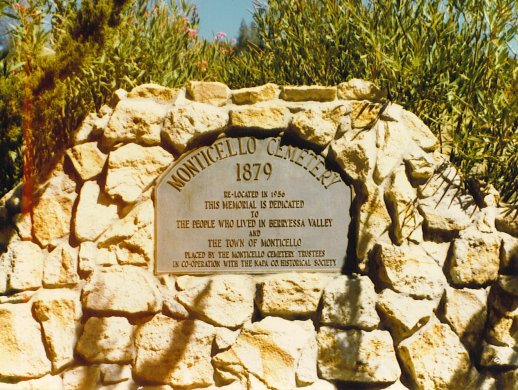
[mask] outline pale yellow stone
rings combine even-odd
[[[376,307],[377,295],[374,289],[374,285],[370,279],[366,276],[351,277],[344,275],[336,278],[327,283],[325,287],[322,302],[321,324],[358,328],[366,330],[371,330],[377,327],[380,319],[376,311]]]
[[[40,378],[28,380],[23,380],[18,382],[12,383],[6,383],[0,382],[0,389],[3,390],[66,390],[63,386],[63,382],[61,376],[57,375],[46,375]]]
[[[484,344],[480,360],[480,364],[485,367],[493,367],[518,368],[518,351],[514,348],[506,346],[497,346],[485,343]]]
[[[173,100],[177,97],[178,93],[178,89],[165,87],[151,83],[143,84],[133,88],[127,95],[128,98],[152,98],[161,101],[168,102]]]
[[[69,234],[72,216],[73,206],[77,195],[75,191],[76,184],[69,176],[62,172],[62,168],[59,165],[55,170],[52,176],[45,186],[45,189],[36,204],[33,210],[33,232],[38,243],[44,247],[55,240]]]
[[[446,291],[444,305],[444,316],[457,335],[471,347],[473,347],[480,343],[487,316],[487,291],[482,289],[478,290],[474,289],[459,289],[447,288]]]
[[[76,349],[77,353],[87,361],[93,363],[128,363],[132,361],[133,357],[133,343],[132,341],[133,327],[126,318],[120,317],[90,317],[85,323],[83,332],[77,344]]]
[[[330,147],[332,155],[340,167],[346,175],[357,181],[367,182],[372,180],[371,178],[375,167],[377,150],[376,145],[376,133],[374,130],[364,131],[353,130],[355,131],[346,132],[340,139],[331,142]]]
[[[167,144],[174,148],[177,152],[182,153],[194,138],[209,134],[215,135],[225,130],[229,120],[229,116],[226,110],[207,104],[195,102],[187,102],[186,104],[173,107],[166,117],[162,131],[162,135]]]
[[[375,188],[368,196],[365,202],[360,205],[358,219],[358,239],[356,249],[356,253],[360,261],[359,268],[365,270],[367,267],[367,258],[370,251],[378,243],[382,241],[389,241],[388,236],[389,227],[391,226],[391,219],[384,202],[382,189]],[[381,238],[384,236],[388,237],[385,239]]]
[[[477,285],[481,286],[497,279],[500,265],[500,240],[496,234],[484,234],[475,229],[469,229],[462,232],[460,238],[454,240],[451,261],[449,272],[453,282],[458,286]]]
[[[380,280],[389,287],[398,292],[410,295],[415,298],[436,298],[441,296],[446,285],[446,279],[440,266],[431,258],[426,253],[419,245],[403,245],[399,247],[391,245],[381,244],[376,254],[377,267],[376,272]]]
[[[74,349],[77,339],[77,330],[82,313],[79,297],[79,293],[68,290],[49,290],[44,293],[38,294],[33,301],[33,309],[35,317],[41,324],[43,329],[43,335],[52,365],[52,371],[56,373],[74,361]]]
[[[283,86],[281,96],[282,99],[288,101],[314,101],[323,102],[332,101],[336,99],[337,95],[337,88],[333,86],[323,86],[313,85],[311,86]]]
[[[496,218],[496,225],[497,229],[501,231],[509,234],[515,237],[518,237],[518,218],[517,213],[510,210],[502,209],[499,214]]]
[[[290,123],[290,131],[302,139],[307,141],[320,147],[324,147],[333,140],[337,129],[337,125],[323,118],[322,111],[315,109],[308,109],[294,114]]]
[[[19,213],[15,215],[12,218],[15,229],[22,240],[31,241],[32,239],[32,222],[30,213]]]
[[[111,263],[110,257],[114,254],[119,264],[144,265],[151,264],[154,258],[154,209],[152,200],[150,199],[136,205],[123,219],[116,222],[102,234],[98,241],[99,249],[107,249],[106,259],[100,258],[104,263]]]
[[[28,241],[19,241],[13,243],[9,246],[9,250],[5,255],[4,262],[10,265],[10,274],[8,284],[8,289],[13,290],[25,290],[38,288],[42,285],[44,258],[43,253],[38,245]]]
[[[213,359],[213,364],[219,375],[228,375],[239,378],[246,382],[250,382],[255,377],[269,389],[281,390],[295,388],[297,377],[304,378],[305,383],[317,381],[316,367],[308,367],[302,364],[299,371],[299,363],[304,352],[311,353],[311,349],[305,348],[315,340],[315,332],[314,327],[310,320],[306,321],[289,321],[275,317],[267,317],[259,322],[246,324],[238,338],[229,350],[217,354]],[[302,367],[307,370],[303,372]]]
[[[318,366],[320,374],[323,379],[365,383],[393,383],[400,377],[401,372],[396,357],[392,340],[388,331],[374,330],[370,332],[359,330],[340,330],[325,326],[320,328],[318,335],[319,352],[318,357]]]
[[[457,336],[448,325],[443,324],[434,319],[430,321],[413,335],[400,343],[398,347],[398,353],[403,365],[414,383],[416,389],[434,389],[441,390],[452,389],[465,381],[471,368],[469,355]]]
[[[5,379],[12,379],[10,380],[37,378],[49,373],[51,369],[51,363],[47,357],[43,343],[40,325],[34,319],[31,313],[31,305],[27,304],[2,304],[0,307],[0,380]]]
[[[365,100],[378,101],[386,96],[376,85],[371,82],[359,79],[354,78],[346,82],[340,83],[337,88],[338,88],[338,98],[346,100]]]
[[[101,364],[100,366],[101,376],[103,384],[112,384],[121,382],[126,381],[132,377],[131,370],[131,365],[107,364]]]
[[[279,89],[277,85],[269,83],[261,86],[254,87],[248,88],[244,88],[232,91],[232,99],[233,103],[241,105],[244,104],[253,104],[265,101],[276,99],[279,95]]]
[[[98,176],[101,172],[106,161],[107,155],[101,152],[98,148],[96,142],[89,142],[77,145],[67,150],[66,154],[71,161],[76,171],[84,182],[85,181],[90,180]]]
[[[78,283],[79,277],[77,272],[78,264],[78,252],[77,248],[73,248],[67,243],[63,243],[58,246],[49,254],[45,258],[43,278],[43,285],[46,287],[59,287],[72,286]]]
[[[187,96],[191,99],[198,102],[211,104],[217,106],[221,106],[225,105],[228,101],[230,97],[230,90],[224,83],[217,82],[190,81],[186,87],[187,92]]]
[[[399,294],[390,289],[384,289],[380,295],[377,305],[383,317],[387,323],[393,336],[398,341],[411,335],[428,321],[433,313],[434,308],[438,305],[435,301],[426,299],[417,300],[402,294]]]
[[[168,317],[158,314],[150,321],[138,328],[135,335],[135,359],[133,367],[133,374],[136,379],[162,384],[168,384],[172,386],[195,388],[205,387],[213,384],[213,368],[211,364],[211,350],[215,332],[214,327],[201,321],[193,320],[177,321]]]
[[[417,208],[417,193],[408,180],[406,174],[404,165],[400,165],[392,174],[385,193],[385,198],[392,215],[392,231],[396,243],[400,244],[407,239],[421,226],[423,219]]]
[[[310,273],[285,273],[268,276],[258,283],[257,304],[259,309],[264,316],[273,315],[284,317],[288,317],[296,315],[308,316],[316,313],[323,290],[330,277],[326,274]]]
[[[365,101],[361,102],[354,102],[352,105],[352,110],[351,114],[352,126],[353,129],[366,129],[370,128],[374,126],[378,120],[381,109],[381,105],[377,103],[373,103]]]
[[[160,292],[151,274],[140,268],[132,266],[123,266],[121,267],[111,267],[103,269],[98,269],[90,275],[84,288],[82,294],[82,301],[84,308],[100,314],[118,314],[127,315],[156,313],[162,309],[162,300]]]
[[[255,285],[250,277],[243,275],[217,275],[206,280],[206,283],[200,284],[186,290],[179,292],[177,296],[178,301],[184,305],[190,310],[198,314],[201,318],[214,325],[234,328],[240,326],[247,321],[251,320],[253,312],[253,302],[255,290]]]
[[[254,106],[234,109],[230,111],[230,123],[231,127],[245,129],[255,129],[268,131],[284,129],[288,128],[290,117],[289,109],[279,105],[267,105],[258,107]]]
[[[63,375],[63,386],[64,390],[94,390],[98,388],[99,381],[100,377],[100,371],[99,366],[93,365],[91,366],[79,366],[69,370],[65,371]]]
[[[110,153],[108,160],[108,168],[106,180],[105,190],[107,194],[116,199],[121,199],[125,202],[130,203],[135,201],[173,160],[173,156],[159,146],[145,147],[133,143],[125,145],[118,149]]]
[[[380,183],[395,170],[401,166],[404,157],[413,153],[417,150],[421,151],[413,142],[409,142],[409,135],[407,130],[404,126],[397,122],[393,122],[379,121],[375,129],[377,133],[377,138],[376,145],[378,149],[376,165],[374,176],[376,183]]]
[[[140,98],[120,100],[116,106],[103,133],[102,144],[106,147],[111,148],[116,144],[121,142],[126,143],[131,142],[135,142],[146,145],[159,145],[161,141],[160,136],[163,121],[166,115],[170,105],[160,103],[152,99]]]
[[[405,110],[403,113],[403,120],[405,124],[410,131],[410,135],[412,140],[418,144],[424,151],[431,152],[437,149],[439,145],[438,139],[435,136],[425,124],[414,114]]]
[[[74,233],[79,242],[88,241],[94,241],[109,227],[111,223],[118,218],[118,208],[116,204],[111,203],[109,197],[102,193],[98,184],[94,181],[88,181],[84,183],[80,193],[79,200],[74,219]]]

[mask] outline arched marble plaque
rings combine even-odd
[[[342,180],[338,173],[328,168],[323,157],[310,150],[283,144],[280,137],[261,139],[251,137],[219,138],[212,145],[201,147],[192,151],[173,163],[160,177],[155,190],[156,263],[155,272],[160,273],[204,273],[227,272],[263,273],[287,271],[336,271],[342,268],[346,255],[348,230],[350,219],[351,190]]]

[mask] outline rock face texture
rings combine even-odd
[[[21,211],[21,186],[0,199],[0,389],[127,389],[326,390],[352,388],[389,389],[515,389],[518,378],[518,220],[501,205],[497,193],[465,193],[462,178],[438,150],[438,140],[418,117],[394,103],[386,103],[384,92],[370,82],[354,79],[335,86],[279,86],[271,84],[232,91],[222,83],[193,81],[180,91],[147,83],[128,92],[118,89],[109,105],[88,116],[73,137],[74,143],[43,179],[36,178],[33,209]],[[224,136],[279,136],[287,142],[319,153],[354,189],[353,207],[346,211],[352,218],[345,270],[332,273],[275,273],[264,275],[154,275],[155,199],[152,192],[158,177],[180,154]]]

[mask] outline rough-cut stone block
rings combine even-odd
[[[401,342],[398,347],[399,357],[417,389],[431,389],[444,390],[453,388],[465,382],[471,368],[469,355],[457,336],[448,325],[442,324],[434,319],[410,337]]]
[[[177,97],[178,93],[178,89],[165,87],[151,83],[140,85],[132,89],[127,95],[128,98],[152,98],[156,100],[161,101],[168,102],[173,100]]]
[[[337,129],[337,125],[323,118],[322,114],[319,110],[313,109],[308,109],[294,114],[290,124],[290,131],[302,139],[303,139],[322,148],[329,144],[334,138]]]
[[[488,305],[489,311],[488,321],[486,325],[486,339],[492,344],[501,346],[518,347],[518,297],[508,293],[503,289],[493,286]]]
[[[395,291],[409,295],[415,298],[436,298],[441,296],[444,290],[446,283],[446,279],[440,266],[431,258],[424,251],[419,245],[403,245],[399,247],[391,245],[381,244],[378,248],[376,255],[377,265],[376,273],[380,280]]]
[[[379,101],[387,95],[379,89],[376,85],[371,82],[359,79],[353,79],[339,84],[337,88],[338,90],[338,98],[346,100],[364,100]]]
[[[177,299],[190,310],[198,314],[206,321],[215,325],[234,328],[240,326],[251,319],[253,312],[253,303],[255,288],[251,278],[246,276],[230,275],[218,275],[206,280],[206,282],[178,293]]]
[[[514,368],[518,368],[518,352],[515,348],[503,346],[497,346],[485,343],[484,344],[480,360],[480,364],[485,367],[497,367]]]
[[[215,327],[215,334],[214,343],[218,350],[221,351],[227,349],[234,344],[242,329],[233,330],[223,327]]]
[[[208,104],[193,102],[189,102],[184,105],[173,107],[165,119],[162,133],[164,140],[180,154],[184,151],[191,140],[197,137],[211,133],[216,134],[225,130],[227,126],[229,119],[227,111]]]
[[[7,262],[11,264],[11,270],[9,279],[8,288],[12,290],[21,290],[34,289],[40,287],[42,284],[44,261],[43,253],[38,245],[28,241],[18,241],[10,245],[9,250],[6,255]]]
[[[133,370],[134,376],[138,379],[174,386],[196,388],[209,386],[213,384],[213,368],[211,364],[211,350],[215,331],[213,326],[197,320],[177,321],[160,314],[137,329],[135,337],[135,358]]]
[[[244,88],[232,91],[232,99],[233,103],[241,105],[244,104],[254,104],[260,102],[276,99],[279,95],[279,89],[277,85],[269,83],[264,85],[250,88]]]
[[[456,239],[453,244],[451,263],[449,271],[452,280],[456,285],[463,286],[474,285],[481,286],[497,279],[500,265],[500,238],[495,234],[487,234],[481,233],[475,229],[471,228],[462,232],[460,238]]]
[[[470,346],[474,346],[479,343],[486,322],[487,314],[487,290],[463,289],[459,289],[447,288],[444,302],[444,317],[458,336]]]
[[[365,182],[371,180],[372,175],[376,162],[376,155],[377,151],[376,144],[376,136],[375,131],[360,131],[356,130],[354,131],[346,132],[341,138],[332,142],[330,146],[333,157],[343,171],[354,180]]]
[[[225,105],[228,101],[230,97],[230,90],[225,84],[218,82],[210,82],[194,81],[190,81],[186,87],[187,92],[187,96],[191,99],[195,101],[203,103],[208,103],[217,106],[221,106]]]
[[[3,390],[65,390],[63,386],[63,382],[61,376],[57,375],[46,375],[38,379],[25,380],[13,383],[8,383],[0,382],[0,388]]]
[[[412,153],[416,154],[416,150],[423,153],[413,142],[409,142],[409,136],[408,131],[401,123],[391,122],[379,121],[377,126],[372,130],[376,130],[376,145],[378,149],[376,165],[374,176],[376,183],[380,183],[396,169],[401,165],[404,157]]]
[[[32,222],[30,213],[21,214],[23,213],[18,213],[12,217],[12,221],[14,225],[16,231],[21,239],[27,241],[32,241]]]
[[[320,86],[314,85],[312,86],[283,86],[281,96],[282,99],[288,101],[317,101],[321,102],[332,101],[336,99],[337,93],[337,88],[332,86]]]
[[[82,143],[87,142],[92,139],[93,133],[92,135],[94,121],[98,118],[97,113],[94,112],[87,115],[81,124],[72,137],[73,143],[77,145]]]
[[[503,209],[500,213],[496,218],[496,228],[501,231],[509,234],[515,237],[518,237],[518,213]]]
[[[506,292],[516,297],[518,297],[518,275],[500,275],[498,281],[499,286]]]
[[[159,175],[173,160],[173,156],[159,146],[149,147],[145,147],[135,144],[128,144],[110,153],[108,161],[108,169],[105,190],[112,198],[119,198],[126,202],[134,202],[142,193]]]
[[[365,101],[361,102],[354,102],[352,105],[351,120],[351,124],[353,129],[368,129],[372,127],[377,123],[381,109],[381,105],[376,103],[372,103]]]
[[[87,241],[94,241],[109,227],[112,222],[118,218],[118,208],[116,204],[110,204],[110,200],[101,190],[98,184],[94,181],[86,181],[83,186],[80,193],[79,200],[75,215],[73,229],[75,236],[80,242]]]
[[[424,218],[424,227],[429,237],[436,239],[440,238],[444,240],[448,240],[457,236],[458,236],[459,232],[469,226],[470,222],[471,222],[470,217],[457,201],[451,202],[442,202],[437,204],[433,201],[419,201],[419,209]]]
[[[6,253],[4,253],[0,255],[0,294],[2,294],[6,293],[8,285],[8,279],[11,272],[11,267],[12,267],[10,254]]]
[[[36,204],[33,210],[33,232],[37,241],[44,247],[55,240],[69,234],[72,216],[72,210],[77,195],[75,191],[76,184],[69,176],[62,172],[62,167],[58,166],[55,170],[52,177],[46,185],[45,189]]]
[[[133,345],[132,341],[133,327],[126,318],[120,317],[105,317],[101,318],[95,317],[90,317],[85,324],[83,332],[76,347],[76,351],[87,361],[93,363],[128,363],[132,361],[133,357]]]
[[[33,318],[31,312],[31,306],[27,304],[4,304],[0,306],[0,379],[13,379],[11,380],[23,379],[38,378],[50,372],[52,363],[48,360],[42,340],[40,325]]]
[[[131,369],[131,365],[107,364],[101,364],[100,367],[101,376],[103,384],[112,384],[121,382],[126,381],[132,377]]]
[[[401,244],[404,240],[409,238],[422,224],[423,218],[419,213],[417,207],[417,196],[416,191],[411,185],[407,178],[404,166],[400,165],[394,172],[391,177],[388,187],[385,192],[385,197],[389,209],[392,215],[392,231],[397,244]]]
[[[102,314],[115,314],[129,315],[151,313],[155,313],[161,310],[162,306],[162,301],[160,292],[151,274],[140,268],[132,266],[123,266],[96,270],[88,279],[82,293],[82,301],[84,308]]]
[[[98,149],[96,142],[89,142],[87,143],[79,144],[67,150],[66,153],[80,177],[85,181],[93,179],[101,173],[106,161],[107,156]]]
[[[288,273],[268,276],[258,284],[258,289],[257,304],[261,313],[265,316],[269,315],[282,316],[280,317],[299,315],[309,316],[316,312],[325,285],[330,278],[324,274],[302,273]]]
[[[57,247],[45,258],[43,278],[43,285],[46,287],[57,287],[72,286],[78,283],[79,277],[77,273],[78,263],[78,252],[77,248],[73,248],[67,243],[63,243]]]
[[[432,314],[434,309],[437,305],[436,301],[424,299],[419,300],[397,293],[390,289],[384,289],[379,298],[377,306],[388,325],[394,338],[398,341],[411,335],[428,321]]]
[[[409,175],[412,181],[417,184],[423,184],[432,177],[435,169],[435,163],[430,156],[423,152],[413,154],[405,159],[405,161]]]
[[[518,274],[518,239],[511,236],[511,235],[504,233],[499,233],[502,240],[501,245],[501,266],[504,272],[512,274]]]
[[[359,265],[361,270],[367,269],[367,262],[368,254],[378,242],[383,241],[390,242],[388,235],[389,228],[391,225],[391,218],[386,208],[383,196],[382,189],[377,188],[370,192],[365,202],[359,207],[357,241],[356,252],[357,256],[360,261]],[[384,235],[387,240],[382,240]]]
[[[115,254],[119,264],[145,265],[151,263],[154,257],[154,214],[153,201],[150,199],[137,205],[122,219],[116,222],[99,238],[98,243],[99,248],[109,250],[109,253]]]
[[[410,131],[410,135],[412,140],[425,151],[429,152],[433,151],[437,149],[439,144],[438,140],[435,136],[425,124],[414,114],[405,110],[403,113],[403,120],[407,127]]]
[[[321,319],[321,324],[333,325],[357,328],[368,330],[376,328],[380,320],[375,308],[376,307],[377,295],[374,289],[374,285],[368,276],[351,277],[344,275],[336,278],[329,282],[324,289]]]
[[[93,366],[82,366],[76,367],[70,370],[65,371],[63,375],[63,386],[64,390],[93,390],[99,388],[98,384],[100,377],[100,371],[99,366],[91,365]]]
[[[160,145],[160,132],[162,127],[162,123],[170,106],[151,99],[136,98],[134,99],[122,99],[117,105],[104,131],[102,141],[103,145],[110,148],[116,144],[121,142],[125,143],[134,142],[145,145]]]
[[[366,383],[391,383],[396,381],[401,373],[396,357],[392,340],[388,331],[376,330],[369,332],[358,330],[348,330],[344,331],[328,327],[321,327],[317,337],[319,346],[318,367],[320,374],[324,379]]]
[[[283,106],[275,105],[265,105],[267,106],[253,107],[248,107],[238,108],[230,111],[230,125],[235,128],[250,129],[257,129],[266,131],[279,130],[288,128],[290,116],[289,110]]]
[[[298,379],[307,384],[311,383],[317,380],[315,361],[314,357],[312,366],[305,362],[305,353],[314,356],[315,350],[312,351],[311,345],[315,340],[315,332],[314,327],[310,320],[306,321],[289,321],[274,317],[267,317],[261,321],[245,325],[237,340],[230,349],[214,356],[213,363],[219,375],[223,376],[228,375],[236,377],[247,384],[254,376],[268,389],[282,390],[295,388]]]
[[[52,372],[57,372],[74,361],[74,348],[77,338],[77,330],[79,319],[81,318],[82,312],[78,293],[67,290],[47,290],[45,293],[37,295],[33,302],[33,310],[35,318],[41,323],[43,330],[43,335],[52,364]]]

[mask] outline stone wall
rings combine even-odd
[[[75,144],[36,186],[32,208],[22,214],[19,186],[0,201],[0,243],[4,249],[0,259],[0,389],[134,389],[138,388],[209,389],[291,389],[322,390],[339,388],[436,389],[514,389],[518,378],[517,330],[518,326],[518,225],[498,204],[498,194],[482,187],[471,195],[462,191],[462,178],[438,151],[438,141],[420,119],[396,104],[388,103],[374,85],[356,79],[335,87],[279,87],[273,84],[232,91],[220,83],[193,82],[180,91],[147,84],[128,92],[117,91],[109,105],[88,116],[75,135]],[[159,174],[183,152],[221,136],[251,135],[279,135],[319,152],[346,177],[355,192],[347,265],[341,274],[291,273],[266,275],[154,276],[154,219],[153,187]]]

